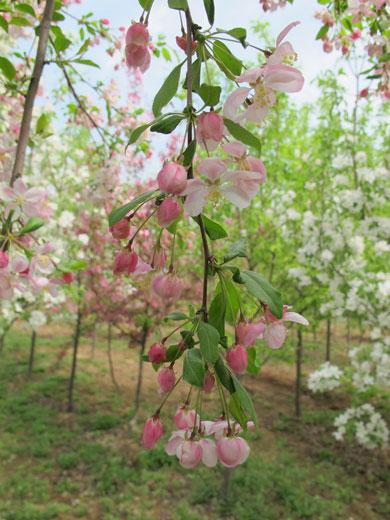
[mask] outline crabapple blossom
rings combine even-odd
[[[308,383],[308,387],[312,392],[317,393],[321,393],[325,392],[330,391],[340,386],[340,379],[343,373],[337,366],[333,365],[329,362],[326,362],[320,366],[319,369],[309,375]]]
[[[306,326],[310,324],[303,316],[297,313],[288,311],[289,306],[285,305],[283,307],[283,315],[281,319],[276,318],[271,312],[267,306],[265,310],[265,329],[263,335],[263,337],[269,347],[274,349],[278,349],[284,344],[287,334],[284,324],[285,321],[291,321]]]
[[[236,327],[235,331],[236,335],[236,342],[246,348],[251,346],[255,343],[257,339],[262,337],[265,329],[265,325],[263,321],[259,321],[258,323],[251,323],[244,321],[240,321]]]
[[[162,435],[163,433],[163,426],[158,416],[153,416],[146,420],[143,431],[142,440],[143,446],[147,449],[152,449],[156,444]]]
[[[130,224],[128,220],[126,219],[122,219],[111,227],[110,231],[113,237],[120,240],[121,239],[125,239],[129,237],[130,233]]]
[[[152,283],[152,288],[155,293],[163,299],[172,302],[180,299],[181,294],[183,289],[183,285],[182,281],[178,277],[173,274],[159,274],[153,278]]]
[[[158,373],[157,378],[158,383],[160,387],[160,392],[162,393],[166,393],[170,391],[173,387],[174,386],[176,381],[176,377],[173,368],[168,367],[166,368],[161,368]]]
[[[185,188],[187,183],[187,172],[183,166],[173,162],[165,164],[158,174],[157,179],[158,185],[161,191],[171,194],[176,195],[181,194]]]
[[[115,275],[122,274],[130,274],[135,272],[138,262],[138,255],[133,251],[126,250],[122,250],[116,254],[114,262],[114,267],[113,271]]]
[[[213,111],[209,112],[204,112],[198,117],[197,122],[197,138],[200,144],[209,152],[215,150],[222,140],[223,136],[224,128],[224,124],[223,119],[220,115]]]
[[[154,343],[151,347],[148,353],[148,357],[150,362],[155,364],[159,364],[163,363],[166,359],[166,350],[165,346],[161,343]]]
[[[3,269],[7,267],[9,263],[9,257],[7,253],[2,251],[0,251],[0,269]]]
[[[197,466],[202,459],[203,452],[202,447],[198,441],[189,440],[185,440],[177,447],[177,456],[181,465],[187,469],[192,469]]]
[[[6,186],[0,186],[0,199],[4,199],[7,213],[13,210],[16,217],[24,215],[30,218],[33,217],[38,217],[42,215],[42,203],[47,195],[44,190],[40,188],[28,188],[21,179],[17,179],[12,187]]]
[[[176,42],[179,48],[185,52],[187,52],[187,36],[184,32],[183,36],[177,36],[176,38]],[[194,53],[197,47],[198,42],[193,40],[192,43],[192,52]]]
[[[250,452],[249,446],[245,440],[240,437],[224,437],[217,440],[216,443],[216,451],[218,459],[222,465],[229,468],[233,468],[244,463],[248,457]]]
[[[180,407],[179,407],[174,417],[174,421],[176,426],[180,429],[185,430],[191,429],[195,424],[197,418],[197,414],[195,410],[189,408],[189,407],[185,405]]]
[[[179,218],[182,213],[182,208],[179,202],[174,198],[166,198],[159,206],[157,212],[157,219],[160,226],[164,228],[169,227],[173,222]]]
[[[215,378],[213,374],[208,370],[206,371],[203,388],[204,392],[208,394],[211,393],[215,385]]]
[[[148,46],[150,38],[149,33],[145,24],[133,22],[126,32],[126,44],[125,51],[126,63],[129,68],[139,69],[142,72],[144,72],[150,67],[151,57]]]
[[[229,365],[236,374],[245,374],[248,364],[248,354],[246,349],[242,345],[238,344],[228,349],[226,355],[226,359]]]

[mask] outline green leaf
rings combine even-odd
[[[16,5],[15,4],[15,8],[20,11],[28,14],[34,17],[35,19],[36,15],[35,12],[31,5],[30,5],[26,3],[20,3]]]
[[[154,0],[138,0],[141,7],[147,11],[151,11],[150,10],[153,4]]]
[[[168,4],[171,9],[186,10],[188,9],[188,5],[187,0],[168,0]]]
[[[246,411],[255,423],[257,422],[257,417],[256,412],[254,408],[252,400],[248,393],[235,376],[232,376],[234,386],[235,390],[235,395],[243,409]]]
[[[280,292],[274,289],[268,281],[258,273],[251,271],[244,271],[239,274],[239,277],[232,277],[238,283],[243,283],[249,292],[261,301],[269,306],[271,312],[276,318],[281,319],[283,314],[283,305]]]
[[[202,388],[204,383],[205,372],[205,368],[203,359],[200,350],[196,348],[192,348],[186,352],[184,359],[183,370],[183,377],[186,382],[192,385]]]
[[[1,28],[6,32],[8,33],[9,24],[8,23],[0,14],[0,28]]]
[[[193,160],[196,151],[197,143],[196,139],[193,139],[186,149],[183,154],[183,166],[188,168],[191,164]]]
[[[151,190],[136,197],[130,202],[119,208],[112,210],[108,217],[109,228],[111,227],[116,223],[123,219],[129,212],[148,200],[153,194],[156,194],[156,190]]]
[[[165,318],[163,319],[168,320],[179,321],[188,319],[188,316],[185,314],[179,311],[175,311],[165,316]]]
[[[221,90],[222,90],[220,86],[215,86],[204,84],[202,84],[199,89],[198,93],[206,105],[211,106],[215,106],[219,103],[221,94]]]
[[[247,32],[245,28],[239,27],[230,30],[226,32],[228,34],[239,41],[245,48],[246,44]]]
[[[242,407],[238,397],[235,393],[234,393],[230,395],[229,404],[229,410],[232,415],[238,422],[245,431],[247,428],[247,418],[245,413]]]
[[[215,11],[214,0],[203,0],[208,20],[211,27],[214,23]]]
[[[35,231],[42,227],[45,223],[46,222],[42,219],[38,217],[32,217],[22,228],[19,233],[19,236],[21,236]]]
[[[154,98],[153,105],[153,113],[156,117],[160,114],[162,109],[168,104],[178,91],[181,69],[183,62],[173,69],[166,79]]]
[[[240,257],[245,257],[247,256],[246,251],[246,240],[242,238],[237,241],[233,243],[230,247],[228,251],[224,256],[223,259],[223,263],[225,263],[235,258]]]
[[[54,46],[57,51],[61,52],[65,50],[70,46],[72,42],[67,38],[61,35],[60,35],[56,37],[54,41]]]
[[[226,127],[232,136],[236,139],[247,145],[257,149],[260,153],[262,146],[260,140],[245,128],[231,120],[227,118],[224,118],[224,123]]]
[[[13,80],[16,74],[16,70],[13,64],[6,58],[2,56],[0,56],[0,68],[4,75],[9,81]]]
[[[202,354],[205,361],[212,364],[216,362],[219,356],[219,351],[218,344],[220,339],[220,335],[217,329],[211,325],[202,321],[199,323],[198,330],[197,334],[200,342],[200,349]]]
[[[195,343],[193,338],[193,334],[191,331],[185,330],[180,331],[180,333],[185,344],[188,349],[192,349],[194,347]]]
[[[164,134],[170,134],[179,124],[183,120],[185,116],[183,115],[176,115],[174,114],[164,118],[159,121],[151,126],[151,131]]]
[[[85,260],[76,260],[78,261],[71,262],[67,267],[67,271],[78,271],[84,269],[88,266],[88,262]]]
[[[222,64],[225,69],[229,72],[231,76],[235,77],[241,74],[242,66],[242,61],[237,58],[233,55],[228,47],[221,41],[217,40],[218,41],[214,41],[213,46],[214,57],[218,65]]]
[[[89,59],[77,59],[72,61],[79,64],[81,64],[94,67],[100,69],[100,65],[99,65],[93,61]]]
[[[200,87],[201,73],[201,66],[202,62],[200,59],[196,59],[192,64],[192,91],[197,93]],[[187,90],[187,73],[183,85],[183,89]]]
[[[226,301],[222,292],[218,292],[215,296],[211,302],[209,307],[208,316],[210,324],[217,329],[222,338],[225,334],[225,323],[226,305]]]
[[[172,362],[180,358],[183,353],[183,351],[179,345],[172,345],[168,347],[166,354],[166,361],[171,363]]]
[[[323,25],[317,33],[317,34],[315,38],[317,40],[321,39],[322,37],[326,35],[329,30],[329,26],[327,25]]]
[[[224,290],[224,295],[226,302],[226,319],[230,324],[235,325],[240,307],[240,301],[238,293],[235,286],[230,279],[224,278],[223,284]],[[219,290],[221,286],[219,283]]]
[[[24,26],[30,26],[32,25],[30,21],[23,17],[16,16],[12,16],[11,21],[10,19],[9,25]]]
[[[127,145],[127,147],[137,141],[138,139],[143,133],[146,130],[150,127],[152,123],[147,123],[136,128],[131,132]]]
[[[214,365],[215,372],[223,386],[231,393],[235,393],[235,388],[232,374],[230,370],[226,365],[221,355]]]
[[[255,347],[252,347],[247,349],[248,357],[248,365],[247,369],[248,373],[256,375],[260,374],[259,373],[261,368],[261,364],[257,359],[257,351]]]
[[[207,217],[207,216],[203,215],[202,217],[205,228],[207,234],[211,240],[216,240],[224,238],[226,238],[228,235],[224,228],[219,224]],[[194,220],[198,221],[196,216]]]
[[[51,120],[51,116],[47,113],[42,113],[39,117],[36,124],[36,133],[39,134],[45,134],[49,126]]]

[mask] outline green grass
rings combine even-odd
[[[306,410],[300,424],[285,412],[275,410],[273,403],[263,404],[260,431],[249,435],[252,452],[246,464],[230,473],[230,493],[225,501],[221,496],[224,468],[207,469],[202,466],[191,472],[180,467],[175,459],[166,455],[162,444],[149,452],[139,448],[140,424],[130,438],[128,427],[129,396],[115,394],[110,384],[102,385],[100,378],[88,371],[87,359],[80,363],[76,387],[76,411],[72,414],[65,413],[69,355],[54,374],[49,368],[55,363],[57,351],[69,338],[40,339],[37,348],[37,368],[31,381],[26,380],[29,337],[13,332],[8,339],[5,353],[0,363],[0,520],[39,520],[80,518],[114,520],[199,520],[228,518],[234,520],[333,520],[351,518],[355,520],[378,520],[388,513],[383,472],[376,469],[366,476],[367,458],[348,460],[349,452],[341,453],[331,438],[328,431],[335,412],[324,407]],[[143,410],[144,415],[157,404],[157,396],[155,404],[148,403]],[[267,414],[273,417],[267,431],[262,425],[266,424]],[[375,495],[368,504],[365,492]],[[105,370],[97,360],[92,367]]]

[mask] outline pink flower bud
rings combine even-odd
[[[129,274],[133,273],[136,269],[138,261],[138,256],[135,252],[126,250],[121,250],[123,251],[118,252],[115,258],[114,263],[114,271],[113,269],[114,274]]]
[[[175,220],[179,218],[182,213],[182,207],[176,199],[168,198],[163,201],[159,207],[157,211],[157,219],[160,226],[164,228],[169,227]]]
[[[7,253],[2,251],[0,251],[0,268],[3,269],[7,267],[9,263],[9,257]]]
[[[249,323],[244,321],[240,321],[236,327],[236,339],[237,343],[245,347],[249,347],[253,345],[257,339],[257,338],[261,337],[264,332],[265,328],[265,324],[262,322],[256,323]]]
[[[184,167],[176,163],[172,162],[167,164],[159,171],[157,178],[158,185],[161,191],[172,194],[177,195],[181,193],[186,187],[187,183],[187,172]]]
[[[183,284],[181,280],[177,277],[172,274],[162,274],[155,276],[152,282],[152,290],[159,296],[164,300],[170,301],[170,302],[178,300],[180,298],[183,288]]]
[[[184,467],[188,469],[192,469],[198,465],[202,458],[202,448],[198,441],[184,440],[184,442],[179,445],[177,449],[177,454],[180,464]]]
[[[134,22],[128,29],[126,33],[126,45],[133,44],[139,46],[147,46],[150,40],[150,36],[147,28],[145,24],[141,23]]]
[[[205,393],[209,394],[213,390],[215,383],[215,378],[211,373],[210,371],[207,371],[205,375],[203,389]]]
[[[364,88],[360,91],[359,96],[363,98],[368,97],[369,91],[369,89],[368,88]]]
[[[226,354],[226,359],[229,365],[233,371],[237,374],[242,374],[246,371],[248,364],[248,355],[246,350],[243,346],[238,344],[228,350]]]
[[[224,126],[223,119],[220,115],[215,112],[204,112],[198,117],[197,122],[197,138],[201,145],[209,151],[215,150],[221,141],[223,136]]]
[[[342,45],[341,49],[343,56],[346,56],[349,52],[349,47],[346,45]]]
[[[222,465],[229,468],[232,468],[244,463],[248,457],[250,449],[247,443],[243,438],[239,437],[225,437],[216,441],[216,446],[217,456]]]
[[[133,44],[128,44],[130,45],[126,45],[125,51],[126,63],[129,68],[139,68],[143,73],[149,68],[151,59],[149,51],[147,47]]]
[[[182,35],[184,36],[177,36],[176,38],[176,42],[179,48],[185,52],[187,52],[187,35]],[[192,41],[192,53],[194,53],[197,47],[198,42],[193,40]]]
[[[174,372],[172,368],[163,368],[158,372],[157,379],[158,383],[160,387],[160,392],[162,393],[166,393],[170,391],[173,387],[176,381],[175,373]]]
[[[109,19],[105,18],[101,20],[101,23],[104,25],[109,25],[110,23]]]
[[[110,229],[110,231],[113,237],[117,239],[127,239],[130,233],[130,224],[127,219],[123,219],[113,225]]]
[[[165,361],[166,357],[166,350],[165,346],[161,343],[154,343],[151,347],[148,354],[149,361],[156,364],[159,364]]]
[[[161,247],[157,247],[154,253],[151,266],[156,269],[159,270],[163,269],[165,265],[167,260],[167,256],[165,252]]]
[[[354,28],[351,34],[351,39],[355,41],[359,39],[360,39],[361,35],[361,30],[357,28]]]
[[[68,284],[72,283],[74,280],[74,274],[70,272],[64,272],[62,275],[62,279],[63,283]]]
[[[174,422],[178,428],[184,430],[188,430],[194,427],[197,416],[196,411],[191,409],[187,406],[183,405],[185,406],[179,407],[174,417]]]
[[[145,423],[143,431],[142,442],[143,446],[147,449],[152,449],[163,434],[163,425],[158,417],[153,416],[148,419]]]
[[[333,45],[327,40],[323,42],[323,51],[327,53],[333,52],[332,51],[333,49]]]

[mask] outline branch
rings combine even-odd
[[[17,178],[22,176],[25,160],[26,151],[29,138],[34,104],[39,85],[40,79],[42,74],[47,47],[50,29],[54,8],[54,0],[46,0],[46,3],[40,28],[37,52],[31,79],[29,85],[25,101],[22,120],[19,135],[13,168],[10,181],[10,186],[12,186]]]

